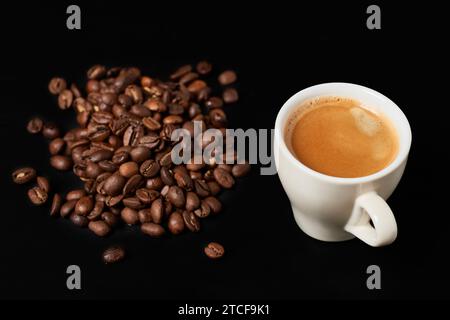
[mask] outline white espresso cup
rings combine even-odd
[[[274,142],[275,161],[279,177],[290,201],[295,219],[300,228],[311,237],[324,241],[343,241],[357,237],[368,244],[376,247],[390,244],[397,238],[397,226],[395,218],[386,200],[392,193],[398,184],[405,168],[412,138],[409,122],[398,106],[385,96],[371,89],[358,85],[346,83],[326,83],[307,88],[294,95],[283,105],[276,118]],[[290,145],[290,141],[286,141],[285,132],[288,120],[305,101],[319,97],[343,97],[359,101],[362,107],[388,118],[396,130],[398,139],[398,150],[396,158],[385,168],[368,176],[353,178],[343,178],[326,175],[313,170],[302,164],[294,155]]]

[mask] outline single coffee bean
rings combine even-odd
[[[213,172],[214,176],[215,179],[220,186],[224,188],[228,189],[232,188],[235,182],[233,176],[228,172],[223,169],[219,168],[215,168]]]
[[[128,180],[123,188],[123,192],[121,192],[125,195],[132,193],[133,193],[143,184],[144,180],[142,176],[138,174],[136,174],[128,179]]]
[[[161,124],[156,120],[151,117],[144,117],[142,121],[145,127],[150,130],[152,131],[156,131],[160,129],[161,128]]]
[[[88,225],[88,227],[92,232],[98,236],[103,237],[107,235],[111,230],[110,226],[105,222],[101,220],[97,220],[99,221],[90,221]]]
[[[154,190],[150,190],[145,188],[141,188],[141,189],[136,190],[136,196],[141,202],[145,204],[149,204],[155,200],[159,196],[159,192]]]
[[[161,189],[160,193],[162,197],[163,196],[165,198],[167,198],[167,195],[169,191],[170,187],[171,186],[166,185]]]
[[[147,179],[146,184],[146,188],[151,190],[155,190],[157,191],[161,190],[164,185],[164,184],[162,180],[160,176],[152,178]]]
[[[202,90],[206,88],[207,86],[206,82],[205,82],[202,80],[195,80],[189,84],[187,88],[190,93],[197,93],[197,94]]]
[[[66,89],[67,85],[66,81],[63,78],[57,77],[53,78],[52,78],[49,83],[48,88],[51,94],[56,95],[60,93],[64,90]]]
[[[86,177],[94,179],[102,173],[103,173],[103,171],[101,167],[96,163],[91,161],[88,161],[85,171],[85,173]]]
[[[129,153],[125,151],[120,151],[122,152],[117,152],[113,155],[112,160],[112,162],[118,165],[122,164],[128,161],[130,155]]]
[[[175,180],[172,171],[167,168],[168,167],[162,167],[160,173],[161,179],[164,184],[168,186],[171,186],[175,184]]]
[[[223,107],[223,100],[221,98],[217,97],[210,97],[205,103],[205,105],[206,107],[211,109],[215,108],[219,108]]]
[[[93,198],[90,196],[84,196],[77,201],[74,212],[75,212],[75,214],[86,216],[87,215],[93,210],[94,204]]]
[[[183,218],[185,226],[191,231],[194,232],[198,232],[200,229],[200,223],[196,215],[192,212],[188,211],[184,211],[182,215],[183,215]]]
[[[210,195],[210,193],[209,188],[207,184],[204,180],[195,180],[194,183],[195,192],[201,197],[206,197]]]
[[[138,214],[139,220],[141,224],[149,222],[152,222],[151,211],[149,208],[145,208],[138,211]]]
[[[217,167],[222,169],[228,172],[229,173],[233,172],[232,171],[232,166],[227,164],[218,164]]]
[[[102,65],[94,65],[87,71],[87,75],[88,79],[97,79],[97,80],[105,76],[106,72],[106,67]]]
[[[115,196],[122,192],[122,190],[124,186],[127,181],[126,178],[118,174],[114,174],[104,181],[103,189],[105,193],[111,196]]]
[[[149,148],[145,147],[136,147],[132,149],[129,154],[130,154],[132,160],[137,163],[141,163],[146,160],[150,158],[151,154],[151,152]]]
[[[176,235],[181,233],[184,229],[184,222],[183,218],[181,214],[177,212],[173,212],[169,217],[168,224],[168,228],[171,233]]]
[[[98,165],[101,169],[110,173],[117,171],[118,168],[116,164],[109,160],[103,160],[98,162]]]
[[[101,214],[101,219],[107,223],[110,227],[113,227],[117,225],[118,221],[118,217],[111,212],[107,211]]]
[[[65,217],[69,215],[73,210],[74,209],[77,202],[77,200],[71,200],[66,202],[61,206],[60,211],[60,213],[61,217]]]
[[[200,218],[204,218],[210,215],[211,210],[208,204],[203,200],[201,203],[200,207],[198,209],[194,210],[194,214],[198,217]]]
[[[51,155],[55,155],[60,153],[63,149],[65,146],[65,141],[61,138],[56,138],[51,141],[49,145],[49,151]]]
[[[171,186],[169,190],[167,195],[168,199],[172,204],[178,208],[183,208],[185,205],[185,197],[183,191],[180,187],[176,186]]]
[[[190,65],[184,65],[180,67],[175,71],[175,72],[170,75],[170,79],[173,80],[175,80],[192,71],[192,66]]]
[[[149,223],[145,223],[141,225],[141,231],[149,236],[157,238],[162,236],[165,232],[164,228],[160,225],[150,222]]]
[[[160,168],[159,164],[154,160],[149,159],[149,160],[144,161],[140,167],[140,172],[144,177],[149,178],[153,177],[154,176],[159,172]]]
[[[120,194],[116,196],[106,196],[105,200],[105,204],[109,207],[111,208],[108,208],[112,211],[114,206],[115,206],[120,203],[123,199],[124,196],[121,194]]]
[[[54,139],[60,136],[60,132],[57,126],[51,123],[47,123],[45,124],[44,125],[42,131],[43,136],[46,138],[50,139]]]
[[[127,178],[129,178],[139,172],[139,168],[137,163],[135,162],[127,162],[122,164],[121,164],[119,168],[119,173],[123,176]]]
[[[35,205],[41,205],[45,203],[47,201],[48,195],[44,190],[39,187],[34,187],[28,190],[28,196],[31,202]]]
[[[51,166],[58,170],[65,171],[65,170],[69,170],[72,166],[72,159],[67,156],[59,155],[55,155],[50,158],[50,162]]]
[[[131,208],[126,207],[122,209],[121,213],[121,217],[124,222],[129,225],[132,225],[137,224],[138,220],[139,222],[139,217],[137,211]]]
[[[228,104],[237,102],[239,99],[239,95],[237,90],[233,88],[228,88],[224,90],[222,96],[224,102]]]
[[[222,204],[216,197],[210,196],[206,198],[202,201],[204,202],[208,205],[212,212],[216,214],[220,212],[222,209]]]
[[[76,190],[72,190],[67,193],[66,198],[67,201],[74,200],[78,200],[84,196],[86,195],[86,191],[82,189],[74,189]]]
[[[211,242],[205,247],[204,251],[207,257],[211,258],[212,259],[217,259],[221,258],[224,254],[225,252],[224,247],[220,244],[215,242]]]
[[[53,198],[50,210],[50,214],[51,216],[55,216],[59,213],[62,203],[62,198],[60,194],[56,193],[55,193],[53,197]]]
[[[201,61],[196,65],[196,69],[199,74],[204,75],[205,75],[211,72],[212,68],[212,64],[207,61]]]
[[[44,192],[48,193],[50,190],[50,184],[48,179],[44,177],[40,176],[38,176],[36,180],[38,185]]]
[[[164,213],[164,208],[163,201],[160,197],[152,202],[150,209],[150,214],[153,222],[158,224],[162,222],[163,217]]]
[[[199,179],[199,180],[203,178],[203,176],[201,172],[195,171],[190,171],[189,174],[192,180]]]
[[[65,110],[71,107],[72,106],[73,98],[73,94],[71,90],[65,89],[59,94],[58,99],[58,105],[60,109]]]
[[[224,86],[227,85],[231,84],[237,80],[237,76],[235,72],[231,70],[226,70],[219,75],[218,80],[220,84]]]
[[[74,224],[79,227],[86,227],[89,223],[89,219],[84,216],[78,215],[74,213],[71,213],[69,218],[73,224]]]
[[[124,198],[122,201],[124,205],[128,207],[133,209],[138,210],[144,207],[144,206],[137,197],[127,197],[129,198]]]
[[[179,79],[179,84],[185,85],[192,81],[197,79],[200,76],[197,73],[193,72],[189,72]]]
[[[200,200],[197,194],[193,192],[187,192],[186,197],[186,205],[185,207],[187,211],[193,211],[199,207],[200,205]]]
[[[221,188],[219,184],[217,182],[213,181],[208,181],[207,184],[209,188],[210,192],[212,196],[215,196],[220,193]]]
[[[95,204],[92,210],[87,216],[88,219],[90,220],[94,220],[96,219],[102,214],[105,204],[103,201],[95,201]]]
[[[247,175],[250,171],[251,167],[250,164],[246,163],[242,164],[236,164],[232,167],[232,171],[231,171],[233,176],[238,178]]]
[[[35,134],[40,133],[43,127],[43,123],[42,119],[38,118],[39,117],[34,117],[28,122],[27,127],[27,131],[32,134]]]
[[[105,250],[102,255],[102,259],[105,264],[109,264],[116,263],[124,259],[125,257],[125,250],[120,246],[112,246]]]
[[[31,181],[32,180],[36,177],[36,170],[30,167],[26,167],[15,170],[12,174],[12,178],[14,183],[19,184],[24,184]]]

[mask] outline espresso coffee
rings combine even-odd
[[[292,151],[301,163],[318,172],[331,176],[347,178],[361,177],[373,174],[388,166],[396,157],[398,149],[398,140],[396,132],[390,121],[382,115],[375,113],[364,107],[358,101],[340,97],[322,97],[303,103],[291,117],[287,126],[286,137]]]

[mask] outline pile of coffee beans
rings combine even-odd
[[[34,118],[29,121],[26,129],[33,134],[41,133],[49,140],[50,165],[57,170],[71,170],[83,183],[83,188],[70,191],[64,196],[54,193],[50,207],[50,215],[68,218],[78,227],[86,227],[99,237],[107,236],[118,224],[139,225],[143,233],[152,237],[161,237],[167,232],[176,235],[185,231],[198,232],[201,227],[201,220],[222,210],[222,205],[217,197],[221,190],[233,188],[236,179],[245,175],[250,171],[250,164],[217,164],[213,161],[207,163],[174,165],[170,154],[177,141],[171,141],[172,132],[178,128],[184,128],[194,136],[194,121],[200,121],[202,130],[215,127],[224,134],[228,122],[223,106],[239,100],[238,92],[232,85],[238,80],[235,71],[227,70],[219,74],[216,78],[222,93],[214,96],[212,88],[206,81],[205,77],[211,79],[212,65],[206,61],[201,61],[196,66],[184,65],[173,72],[167,82],[142,74],[138,68],[108,68],[102,65],[95,65],[88,70],[84,93],[76,84],[69,85],[65,79],[58,77],[51,79],[48,88],[51,94],[56,95],[58,107],[63,110],[74,109],[78,126],[63,135],[56,125]],[[49,181],[43,177],[36,177],[36,170],[26,167],[13,172],[13,181],[20,184],[36,180],[37,185],[28,190],[28,197],[34,205],[43,205],[49,198]],[[113,248],[103,254],[107,263],[124,258],[123,249]],[[207,257],[216,258],[222,256],[224,251],[220,245],[214,243],[205,249]],[[206,147],[211,141],[202,141],[202,148]]]

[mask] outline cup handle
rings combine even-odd
[[[351,233],[366,243],[374,247],[384,246],[392,243],[397,238],[397,225],[392,211],[384,199],[379,196],[376,192],[369,192],[359,196],[356,200],[352,214],[344,229],[348,232]],[[374,227],[371,226],[370,221],[371,219]]]

